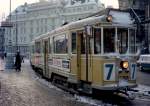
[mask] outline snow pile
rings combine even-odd
[[[115,106],[107,103],[105,103],[101,102],[103,101],[93,99],[89,97],[84,96],[74,95],[74,97],[76,100],[80,102],[89,104],[93,106]]]
[[[138,91],[139,94],[142,94],[146,96],[150,96],[150,87],[149,86],[141,85],[137,85],[139,86],[135,88],[132,90]]]

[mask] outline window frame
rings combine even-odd
[[[68,42],[69,44],[69,39],[68,34],[64,33],[62,34],[60,34],[52,37],[53,41],[53,53],[56,54],[68,54],[69,52],[69,47]],[[55,46],[57,46],[55,42],[56,42],[55,39],[58,40],[59,40],[61,39],[56,39],[58,36],[64,36],[62,35],[66,36],[63,38],[67,39],[66,46],[66,50],[67,51],[58,53],[57,48],[56,50],[57,47]]]

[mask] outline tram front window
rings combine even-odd
[[[119,49],[119,53],[124,54],[127,52],[128,48],[128,29],[123,28],[119,28],[117,29],[118,33],[117,31],[118,39],[118,44],[119,48],[117,49]]]
[[[115,42],[114,44],[115,40],[115,28],[104,28],[104,53],[111,53],[115,52]]]
[[[137,52],[136,41],[135,30],[134,29],[130,29],[129,32],[129,38],[130,36],[129,42],[129,47],[130,45],[129,49],[129,52],[132,53],[136,53]]]
[[[95,28],[94,31],[94,52],[95,54],[99,54],[101,51],[101,29],[97,28]]]
[[[83,31],[78,34],[81,36],[81,54],[85,54],[85,38],[83,34]]]

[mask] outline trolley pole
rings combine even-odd
[[[90,45],[89,44],[90,42],[89,41],[90,39],[89,38],[91,35],[91,26],[87,25],[86,27],[85,25],[85,36],[86,48],[85,46],[86,51],[85,49],[86,55],[86,79],[87,83],[88,81],[89,71],[88,73],[89,69],[89,49]]]
[[[88,83],[88,50],[89,52],[88,43],[88,35],[86,30],[85,36],[86,46],[86,51],[85,49],[86,53],[86,80]]]

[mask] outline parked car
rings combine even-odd
[[[140,55],[138,62],[137,60],[137,65],[138,65],[141,71],[150,71],[150,54],[148,55]]]

